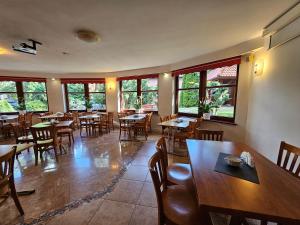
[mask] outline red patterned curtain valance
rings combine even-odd
[[[172,76],[177,76],[181,74],[185,74],[189,73],[198,72],[205,70],[213,69],[222,67],[235,65],[241,63],[241,56],[237,56],[235,57],[229,58],[216,61],[198,65],[181,69],[180,69],[173,71],[172,72]]]
[[[88,78],[84,79],[78,78],[79,79],[75,78],[62,78],[61,81],[61,83],[105,83],[105,78]]]
[[[158,78],[159,76],[159,74],[150,74],[146,75],[139,75],[133,76],[119,77],[118,76],[117,81],[125,80],[140,79],[154,78]]]
[[[46,78],[29,77],[22,77],[6,76],[0,76],[0,81],[8,81],[23,82],[21,81],[30,82],[46,82]]]

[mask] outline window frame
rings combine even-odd
[[[137,97],[141,97],[142,95],[142,93],[152,92],[156,92],[159,99],[159,92],[158,94],[159,88],[159,77],[151,77],[143,76],[140,78],[135,77],[133,78],[127,78],[120,80],[119,81],[119,87],[120,93],[119,97],[120,101],[120,110],[123,111],[130,111],[135,109],[123,109],[122,106],[122,94],[125,93],[137,93]],[[157,90],[142,90],[142,80],[145,79],[157,79]],[[137,80],[137,90],[135,91],[123,91],[122,88],[122,81],[126,81],[124,80]],[[146,112],[151,112],[158,113],[158,104],[157,106],[157,110],[146,110]]]
[[[96,82],[90,81],[92,82],[65,82],[63,83],[64,87],[65,95],[65,101],[67,112],[72,112],[76,111],[81,112],[87,112],[87,108],[84,110],[74,110],[70,109],[69,100],[69,93],[77,93],[84,94],[85,99],[91,100],[90,97],[90,93],[104,93],[105,95],[105,110],[101,109],[102,110],[94,110],[92,111],[105,112],[107,111],[106,96],[106,83],[104,82]],[[104,92],[89,92],[89,84],[93,84],[91,83],[103,83],[104,85]],[[75,83],[79,84],[83,84],[84,86],[84,91],[82,92],[69,92],[67,86],[69,84],[75,84]]]
[[[46,111],[28,111],[26,108],[26,112],[31,112],[35,114],[49,112],[49,103],[47,86],[47,82],[45,81],[28,80],[24,80],[22,81],[11,79],[12,80],[7,79],[9,80],[0,80],[0,82],[10,81],[15,82],[16,86],[16,92],[0,92],[2,93],[6,93],[17,94],[18,102],[18,104],[25,104],[25,108],[26,107],[25,100],[25,94],[28,93],[41,93],[46,94],[47,98],[47,106],[48,110]],[[23,82],[34,82],[45,83],[45,92],[25,92],[23,88]],[[20,113],[17,111],[15,112],[0,112],[0,115],[15,115]]]
[[[234,97],[235,96],[234,102],[234,106],[233,117],[231,118],[232,117],[217,116],[211,115],[211,121],[222,122],[226,123],[235,124],[236,114],[238,88],[239,74],[239,70],[240,64],[234,64],[237,65],[236,83],[234,84],[215,86],[208,87],[207,84],[207,70],[209,69],[198,71],[194,71],[196,72],[200,72],[199,87],[197,88],[179,89],[179,75],[176,75],[174,80],[175,84],[175,113],[182,116],[199,117],[201,116],[198,108],[198,114],[187,113],[183,113],[178,111],[179,107],[178,103],[179,91],[184,90],[192,90],[199,89],[199,100],[205,98],[206,96],[206,91],[207,89],[218,88],[231,87],[235,87]],[[181,73],[184,74],[189,74],[187,73]]]

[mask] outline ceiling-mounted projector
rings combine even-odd
[[[31,45],[24,43],[18,43],[12,46],[13,50],[25,53],[30,54],[36,55],[37,51],[36,47],[37,43],[38,45],[42,45],[43,44],[39,42],[32,39],[28,39],[28,41],[29,41]]]

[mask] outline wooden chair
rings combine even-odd
[[[162,129],[161,135],[165,137],[169,136],[168,135],[168,128],[163,126],[162,127],[161,125]],[[165,122],[166,121],[165,117],[160,116],[160,123]]]
[[[28,128],[29,130],[32,125],[33,112],[32,114],[32,112],[28,112],[25,114],[25,118],[27,130]]]
[[[18,125],[19,126],[14,126],[13,129],[14,135],[16,142],[16,144],[19,144],[30,143],[34,142],[33,137],[30,133],[30,130],[28,130],[27,126],[24,122]],[[18,157],[18,155],[22,152],[17,152],[16,155],[17,159]],[[28,151],[29,153],[29,149],[27,149]]]
[[[86,129],[84,130],[86,130],[86,134],[87,136],[91,134],[94,121],[93,119],[88,119],[84,118],[80,119],[79,117],[79,122],[80,136],[82,136],[82,130]]]
[[[198,122],[191,121],[190,120],[189,125],[187,128],[180,130],[174,134],[174,138],[175,142],[177,139],[180,144],[185,142],[187,138],[193,138],[195,135],[195,131],[197,123]]]
[[[72,140],[74,144],[74,134],[73,136],[74,131],[73,124],[71,127],[67,127],[61,128],[56,131],[57,136],[62,140],[62,138],[67,136],[68,137],[69,145],[70,147],[72,143]],[[69,113],[65,113],[63,117],[60,118],[60,121],[74,121],[74,119],[73,115]]]
[[[100,122],[101,128],[102,129],[104,129],[106,133],[109,133],[110,131],[110,126],[109,115],[107,114],[103,114],[105,115],[101,115],[100,119],[101,123]]]
[[[299,157],[300,159],[300,148],[289,144],[283,141],[282,141],[280,145],[279,153],[277,161],[277,165],[279,166],[294,176],[295,176],[298,178],[300,178],[300,164],[299,162],[297,166],[297,161]],[[287,163],[291,160],[291,164]]]
[[[101,118],[98,118],[93,120],[92,128],[93,134],[96,134],[98,129],[98,135],[102,134],[102,123]]]
[[[114,112],[108,112],[109,129],[111,130],[114,130]]]
[[[9,192],[5,195],[0,195],[0,198],[4,197],[5,199],[4,200],[0,202],[0,206],[6,200],[9,195],[11,195],[18,210],[21,215],[24,215],[24,212],[18,198],[15,186],[14,179],[14,162],[16,151],[16,146],[14,146],[11,151],[10,151],[6,154],[0,157],[0,189],[2,194],[8,187]]]
[[[205,129],[196,129],[195,133],[195,137],[196,139],[205,140],[219,141],[223,141],[223,137],[224,131],[207,130]]]
[[[152,122],[153,112],[147,113],[148,115],[148,127],[150,132],[152,132]]]
[[[128,134],[129,139],[131,139],[131,130],[133,130],[133,124],[129,123],[128,123],[124,120],[120,119],[128,114],[124,113],[118,113],[119,127],[119,140],[120,140],[122,132],[126,134]]]
[[[200,215],[199,210],[194,193],[188,190],[182,185],[176,185],[168,186],[166,172],[166,168],[165,161],[161,153],[162,152],[156,152],[150,159],[148,164],[150,172],[154,186],[157,200],[158,210],[158,225],[170,224],[191,225],[198,224],[202,224],[200,219]]]
[[[147,114],[145,118],[141,121],[137,123],[134,123],[133,125],[134,135],[137,136],[139,134],[144,134],[145,138],[146,141],[148,137],[149,121],[149,115]]]
[[[176,114],[172,114],[168,117],[171,119],[176,119],[178,115]]]
[[[38,163],[38,152],[40,152],[40,157],[42,160],[42,153],[49,150],[53,149],[55,154],[56,161],[58,161],[57,148],[58,147],[59,147],[61,151],[61,144],[57,139],[55,131],[55,127],[53,125],[44,127],[35,128],[37,127],[32,127],[30,128],[34,141],[35,165],[39,164]]]
[[[184,185],[188,188],[194,190],[194,186],[193,184],[191,168],[189,164],[179,163],[175,163],[169,164],[168,161],[168,156],[165,138],[161,137],[157,142],[156,144],[156,148],[157,152],[160,152],[163,158],[166,168],[167,179],[169,184],[179,184]]]

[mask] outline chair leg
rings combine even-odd
[[[58,156],[56,146],[53,147],[54,151],[56,160],[58,163]],[[61,142],[60,144],[60,149],[61,147]]]
[[[35,166],[39,165],[38,164],[38,151],[35,147],[34,149],[35,159]]]
[[[11,192],[11,195],[14,201],[17,208],[21,215],[24,215],[24,212],[20,203],[16,192],[15,185],[13,179],[13,177],[11,177],[9,183],[10,188]]]
[[[75,142],[74,139],[73,131],[71,135],[73,143]]]
[[[69,132],[68,136],[69,142],[69,146],[71,146],[71,134]]]

